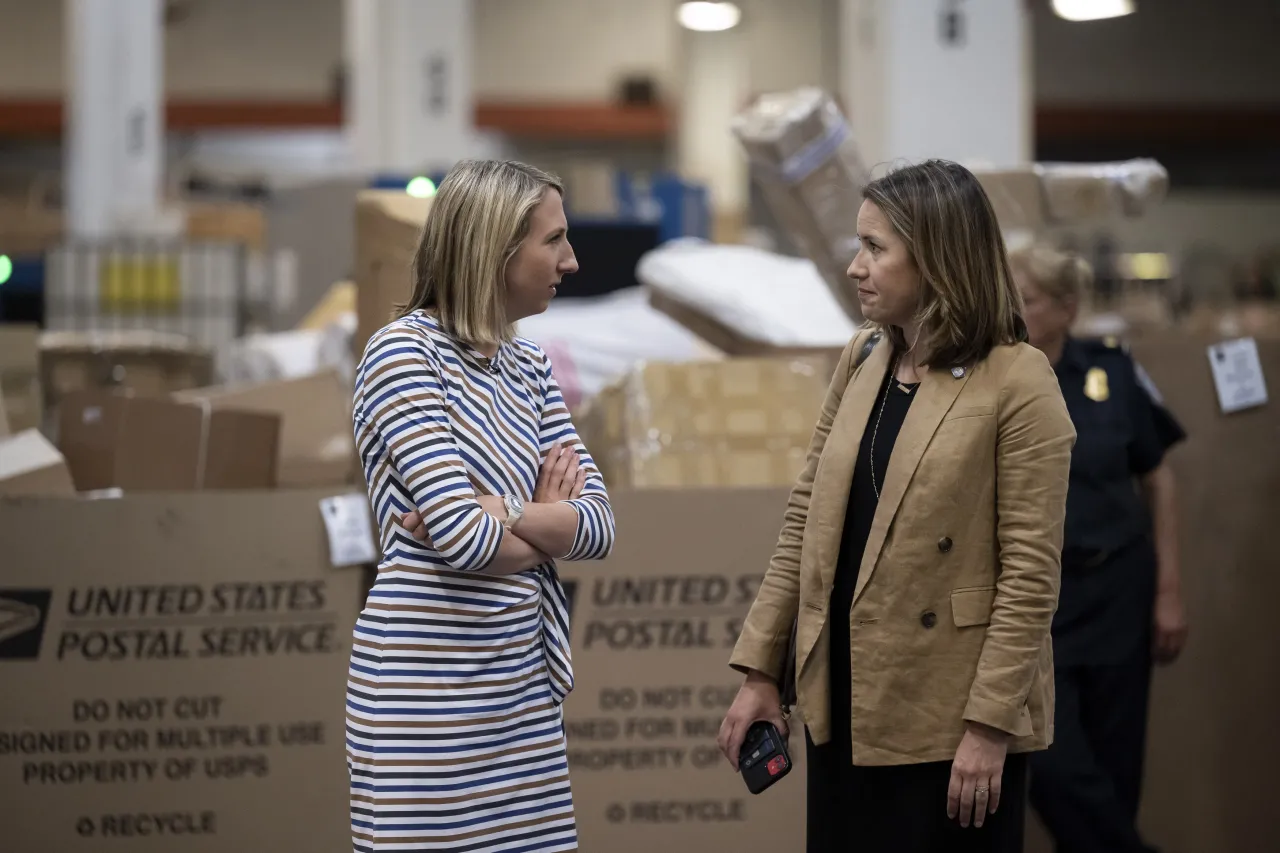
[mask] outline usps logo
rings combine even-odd
[[[0,589],[0,660],[36,660],[39,656],[52,595],[52,590],[10,589]]]

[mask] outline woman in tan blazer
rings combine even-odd
[[[802,473],[793,489],[776,550],[730,662],[746,679],[721,728],[720,745],[734,767],[747,727],[766,719],[785,729],[778,686],[795,620],[797,711],[805,726],[808,787],[808,851],[1022,851],[1027,752],[1046,748],[1052,739],[1053,681],[1050,627],[1056,604],[1070,456],[1075,434],[1054,374],[1044,355],[1028,344],[1001,234],[990,202],[973,174],[956,164],[931,161],[895,171],[866,186],[857,224],[861,247],[849,270],[869,325],[850,342],[834,373]],[[882,335],[864,360],[859,358],[869,338]]]

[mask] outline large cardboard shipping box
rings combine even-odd
[[[382,190],[365,190],[356,197],[356,241],[355,278],[358,322],[352,346],[357,359],[362,353],[370,336],[390,321],[395,306],[408,300],[412,291],[412,261],[432,200],[412,197],[403,192]]]
[[[59,446],[66,457],[78,490],[88,491],[112,488],[147,491],[274,488],[277,484],[277,466],[280,424],[278,416],[99,391],[84,391],[65,398],[60,411]]]
[[[15,432],[41,426],[42,408],[39,374],[39,327],[33,324],[0,324],[0,394],[10,430]]]
[[[790,485],[801,470],[831,373],[823,359],[785,358],[743,358],[709,362],[641,364],[598,395],[580,417],[578,427],[610,487],[663,488],[694,486],[751,486]]]
[[[146,495],[115,499],[0,499],[0,541],[4,541],[4,569],[0,585],[0,781],[0,847],[8,853],[96,853],[107,849],[135,853],[287,851],[334,853],[350,850],[343,701],[352,627],[361,604],[361,572],[332,568],[319,502],[333,492],[263,492],[239,494]]]
[[[144,396],[165,396],[175,391],[209,385],[213,378],[213,359],[211,353],[196,345],[185,336],[145,331],[93,332],[56,331],[42,333],[40,340],[40,367],[45,409],[52,421],[57,406],[65,396],[78,391],[96,389],[126,390]]]
[[[726,662],[771,556],[787,499],[786,489],[687,490],[615,493],[611,495],[617,519],[617,546],[606,563],[565,563],[559,568],[572,604],[571,627],[576,686],[565,704],[570,770],[582,850],[627,853],[718,851],[769,853],[804,850],[804,737],[793,731],[789,744],[795,766],[789,775],[760,796],[751,795],[716,747],[716,732],[743,679]]]
[[[281,423],[278,484],[283,488],[356,483],[360,471],[354,443],[354,429],[352,419],[352,391],[335,371],[325,371],[308,377],[240,386],[217,386],[176,393],[173,398],[181,402],[207,402],[214,410],[231,409],[278,415]]]
[[[223,202],[188,202],[183,203],[186,236],[189,240],[239,243],[253,251],[265,251],[267,244],[267,222],[266,211],[260,206],[241,203]]]
[[[1271,401],[1266,405],[1229,414],[1221,413],[1206,347],[1222,338],[1150,333],[1134,341],[1133,352],[1189,435],[1168,458],[1178,478],[1183,596],[1191,632],[1186,650],[1176,664],[1156,670],[1142,820],[1156,846],[1173,851],[1238,851],[1270,849],[1274,844],[1275,767],[1280,766],[1280,733],[1275,726],[1280,699],[1280,638],[1274,617],[1274,602],[1280,599],[1280,564],[1275,541],[1276,520],[1280,518],[1280,405],[1275,396],[1280,386],[1280,340],[1257,340],[1259,356]]]

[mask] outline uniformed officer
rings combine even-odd
[[[1136,827],[1141,785],[1152,662],[1171,662],[1181,650],[1188,633],[1180,589],[1174,475],[1164,459],[1167,450],[1186,436],[1145,374],[1116,340],[1083,340],[1070,336],[1081,292],[1091,284],[1092,272],[1084,260],[1040,246],[1011,253],[1011,266],[1024,298],[1029,339],[1053,364],[1078,436],[1072,457],[1065,526],[1059,606],[1053,624],[1056,687],[1055,742],[1048,751],[1032,756],[1031,802],[1054,837],[1059,853],[1121,853],[1152,850],[1141,838]]]

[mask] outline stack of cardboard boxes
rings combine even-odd
[[[7,434],[11,420],[0,414],[0,662],[7,696],[0,713],[0,773],[6,795],[0,805],[6,851],[87,850],[106,842],[161,853],[177,834],[208,852],[300,848],[319,851],[349,849],[343,699],[352,630],[377,550],[352,439],[350,388],[334,373],[250,386],[212,387],[185,352],[100,340],[79,348],[20,329],[21,358],[2,346],[0,411],[20,413],[15,434]],[[35,418],[34,383],[51,403],[43,418]]]
[[[356,206],[356,249],[355,270],[357,329],[353,344],[354,353],[360,354],[373,333],[390,321],[396,306],[407,302],[412,292],[412,268],[414,256],[431,200],[408,196],[404,192],[369,190],[358,194]]]

